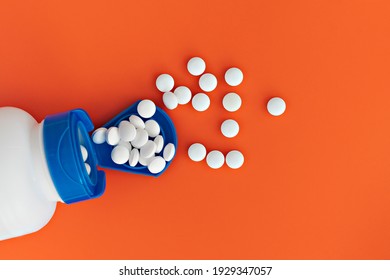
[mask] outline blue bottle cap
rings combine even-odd
[[[109,145],[106,143],[101,144],[97,144],[93,143],[94,149],[96,152],[97,157],[99,166],[110,169],[119,170],[119,171],[150,176],[157,177],[164,173],[171,164],[172,160],[167,163],[165,167],[160,173],[154,174],[149,171],[148,168],[139,164],[137,166],[133,167],[126,163],[126,164],[119,165],[115,163],[111,160],[111,152],[114,147]],[[160,133],[164,139],[164,145],[171,143],[177,148],[177,144],[178,142],[175,127],[172,121],[168,115],[160,108],[156,106],[156,111],[154,115],[151,119],[155,120],[160,126]],[[108,128],[113,127],[118,127],[119,123],[124,120],[129,120],[130,115],[135,115],[139,116],[137,110],[138,103],[142,101],[139,100],[129,107],[120,113],[102,127]],[[162,152],[157,155],[162,155]]]
[[[97,170],[97,157],[90,137],[88,133],[94,129],[91,119],[83,109],[77,109],[68,112],[52,115],[45,118],[43,125],[43,141],[46,158],[50,174],[57,191],[62,200],[66,203],[71,203],[96,198],[102,195],[105,189],[106,181],[105,172]],[[80,145],[82,145],[88,150],[88,156],[87,163],[92,167],[89,176],[81,152]]]

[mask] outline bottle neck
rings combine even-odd
[[[34,179],[48,200],[52,201],[63,202],[57,191],[50,174],[48,167],[44,149],[43,140],[43,127],[44,121],[43,121],[32,128],[30,138],[32,157],[33,161],[32,163],[34,170]]]

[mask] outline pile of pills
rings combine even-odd
[[[128,164],[130,167],[143,166],[147,167],[150,173],[155,174],[162,172],[168,162],[172,160],[176,152],[176,148],[174,144],[168,143],[164,146],[165,142],[161,133],[161,129],[159,124],[153,117],[156,111],[156,106],[153,101],[145,99],[138,103],[137,110],[138,115],[134,114],[127,119],[121,121],[117,127],[115,126],[107,128],[103,127],[96,129],[92,135],[92,139],[95,144],[101,144],[106,143],[113,147],[111,154],[111,158],[114,163],[119,165]],[[165,84],[170,81],[168,76],[160,79],[167,80]]]

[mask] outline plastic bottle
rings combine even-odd
[[[52,217],[55,211],[57,202],[72,203],[98,197],[105,191],[105,172],[96,170],[97,161],[88,132],[93,129],[93,124],[86,112],[80,109],[46,117],[41,123],[37,123],[33,117],[24,111],[16,108],[8,107],[2,107],[0,113],[0,240],[8,239],[37,231],[46,225]],[[89,153],[88,163],[92,168],[90,175],[88,175],[81,153],[80,145],[85,146]]]

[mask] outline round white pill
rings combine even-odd
[[[267,104],[267,109],[270,114],[274,116],[278,116],[281,115],[285,112],[286,108],[286,104],[284,100],[282,98],[278,97],[274,97],[269,100]]]
[[[192,105],[194,109],[200,112],[204,111],[208,109],[210,105],[210,99],[206,94],[202,93],[199,93],[195,95],[192,100]]]
[[[113,162],[117,164],[123,164],[129,161],[129,154],[130,152],[126,147],[119,145],[115,147],[114,148],[111,153],[111,157]]]
[[[226,157],[226,162],[229,167],[233,169],[237,169],[241,167],[242,166],[244,162],[244,158],[243,154],[240,151],[234,150],[228,153]]]
[[[243,80],[243,74],[241,70],[235,67],[228,69],[225,74],[225,81],[231,86],[236,86],[240,84]]]
[[[106,140],[109,145],[113,146],[117,145],[120,141],[119,129],[116,127],[111,127],[107,130],[106,135]]]
[[[135,167],[138,164],[139,160],[139,155],[140,157],[139,151],[138,149],[135,149],[131,150],[129,158],[129,164],[131,167]]]
[[[126,147],[130,152],[132,150],[132,146],[131,146],[130,142],[124,141],[121,140],[118,145]]]
[[[137,133],[135,138],[132,142],[131,140],[131,145],[135,148],[140,148],[147,143],[149,137],[147,131],[141,128],[138,128],[136,129]]]
[[[121,141],[126,141],[128,142],[133,141],[136,135],[136,129],[134,125],[128,121],[125,120],[120,122],[118,128]]]
[[[139,164],[141,164],[143,166],[148,166],[148,165],[154,158],[155,157],[145,158],[140,155],[139,160]]]
[[[107,129],[104,127],[102,127],[95,130],[92,136],[92,139],[95,144],[102,144],[106,142],[106,133]]]
[[[239,130],[239,125],[235,120],[229,119],[223,122],[221,126],[221,131],[224,136],[230,138],[234,137],[238,134]]]
[[[171,110],[175,109],[178,105],[178,99],[174,93],[170,92],[165,92],[163,95],[163,102],[166,107]]]
[[[168,92],[172,90],[174,86],[174,81],[173,77],[168,74],[160,74],[156,80],[156,86],[160,92]]]
[[[80,145],[80,148],[82,156],[84,162],[87,160],[88,156],[88,152],[86,148],[82,145]]]
[[[154,158],[153,159],[148,165],[148,169],[152,174],[156,174],[159,173],[164,170],[164,169],[166,165],[166,161],[160,156],[158,156]]]
[[[208,166],[214,169],[217,169],[223,166],[224,162],[224,156],[221,151],[214,150],[210,152],[209,153],[206,158],[206,163],[207,161]]]
[[[140,101],[138,105],[137,106],[137,111],[140,116],[144,118],[150,118],[155,114],[156,110],[156,106],[154,102],[150,100],[146,99],[141,101]]]
[[[154,120],[149,120],[145,122],[145,129],[148,133],[149,137],[151,137],[153,138],[160,134],[160,127],[158,123]]]
[[[87,163],[85,163],[85,167],[88,175],[90,175],[91,171],[91,168],[89,164]]]
[[[176,95],[178,101],[178,105],[179,104],[183,105],[188,103],[189,102],[190,102],[192,95],[191,91],[188,87],[184,86],[179,86],[174,90],[174,94]]]
[[[188,155],[190,158],[192,160],[196,162],[202,161],[205,158],[206,154],[206,150],[205,146],[199,143],[195,143],[191,145],[188,150]]]
[[[170,143],[168,143],[165,147],[163,153],[163,158],[168,162],[172,160],[175,154],[175,148],[174,144]]]
[[[162,151],[164,144],[164,138],[160,135],[158,135],[154,140],[154,141],[156,144],[156,154],[160,153]]]
[[[205,62],[202,58],[198,57],[194,57],[190,59],[187,64],[187,68],[190,74],[196,76],[203,74],[206,68],[206,66]]]
[[[242,105],[242,101],[239,95],[235,93],[229,93],[225,95],[223,99],[223,106],[226,110],[230,112],[234,112],[238,110],[241,106]]]
[[[139,116],[135,115],[131,115],[129,118],[130,123],[134,125],[136,129],[137,128],[141,128],[143,129],[145,128],[145,124],[144,122]]]
[[[206,92],[210,92],[214,90],[217,86],[217,79],[213,74],[207,73],[201,76],[199,80],[199,85],[202,90]]]
[[[149,139],[145,145],[141,147],[140,152],[140,156],[144,158],[148,158],[153,157],[156,151],[157,146],[154,141],[150,140]]]

